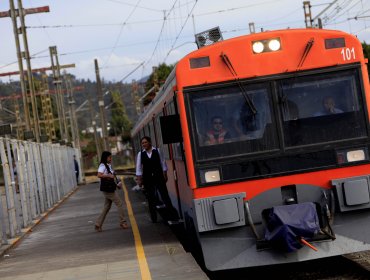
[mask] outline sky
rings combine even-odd
[[[150,74],[153,67],[162,63],[173,64],[190,52],[197,49],[194,38],[195,34],[216,27],[220,28],[224,40],[243,35],[249,34],[249,23],[253,22],[256,31],[292,28],[305,28],[303,1],[292,0],[118,0],[23,0],[24,9],[49,6],[50,12],[26,15],[25,20],[27,28],[29,51],[32,58],[31,63],[32,69],[52,66],[49,51],[50,46],[57,46],[60,65],[75,64],[75,68],[68,68],[64,70],[80,79],[88,79],[95,81],[94,59],[98,60],[101,78],[106,81],[130,83],[133,79],[138,80]],[[310,0],[313,19],[319,14],[323,21],[324,28],[340,30],[354,34],[363,42],[370,44],[370,0]],[[18,71],[18,67],[12,23],[10,17],[0,18],[0,73]],[[0,0],[0,12],[9,10],[9,0]],[[17,75],[0,78],[3,83],[20,79]],[[13,0],[17,8],[18,0]]]

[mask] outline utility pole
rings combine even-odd
[[[38,113],[36,105],[35,89],[32,72],[30,57],[29,52],[27,35],[26,31],[25,18],[26,13],[25,12],[22,5],[22,0],[18,0],[18,11],[21,24],[21,31],[23,40],[24,48],[24,54],[27,66],[27,74],[30,91],[31,106],[32,108],[33,119],[36,137],[36,141],[40,143],[40,133]]]
[[[43,121],[45,124],[44,129],[50,140],[56,140],[56,135],[55,131],[54,118],[52,111],[51,98],[50,96],[51,90],[49,90],[47,76],[45,71],[50,71],[54,68],[50,67],[36,68],[32,69],[32,73],[41,73],[42,78],[41,85],[40,93],[35,95],[40,95],[41,102],[41,106],[43,114],[44,120],[39,120],[40,125]],[[22,128],[22,122],[19,110],[19,106],[17,106],[15,110],[17,119],[17,133],[18,139],[23,139],[21,138]],[[22,72],[18,71],[13,71],[11,72],[0,73],[0,77],[18,75]],[[75,64],[66,64],[64,65],[59,65],[60,69],[75,67]],[[20,95],[16,95],[12,97],[0,97],[0,99],[18,99]],[[46,137],[40,137],[40,141]],[[42,133],[41,125],[40,127],[40,133]],[[20,96],[23,97],[23,95]]]
[[[101,125],[102,129],[103,145],[105,151],[109,151],[109,147],[107,133],[107,124],[105,112],[104,107],[104,102],[100,77],[98,63],[97,59],[94,60],[95,66],[96,78],[97,86],[97,90],[98,102],[100,113]]]
[[[91,95],[91,93],[88,93],[89,108],[91,120],[91,125],[92,123],[94,137],[97,153],[98,160],[101,155],[102,152],[101,149],[97,133],[97,129],[96,125],[94,109],[93,110],[93,105]]]
[[[306,28],[312,28],[312,19],[311,8],[310,1],[304,1],[303,4],[304,14],[305,18],[305,22]]]
[[[78,125],[75,112],[75,101],[73,95],[74,94],[73,90],[71,77],[69,75],[65,75],[65,79],[66,87],[68,94],[69,101],[68,102],[69,106],[70,118],[70,124],[71,128],[72,142],[74,147],[80,149],[80,141],[79,134]]]
[[[54,141],[56,140],[56,133],[55,129],[54,118],[52,110],[52,106],[51,97],[49,93],[48,78],[48,77],[45,71],[41,71],[42,81],[42,85],[40,94],[42,110],[43,111],[44,125],[45,132],[49,139],[49,140]]]
[[[33,82],[32,72],[29,52],[27,36],[25,22],[25,15],[30,14],[45,12],[49,12],[49,7],[47,6],[27,9],[23,9],[22,1],[18,0],[18,9],[15,9],[14,0],[9,0],[10,6],[10,10],[6,12],[0,12],[0,17],[11,17],[12,21],[15,38],[16,47],[18,62],[20,73],[20,80],[22,92],[23,104],[25,120],[26,131],[28,136],[30,136],[31,128],[30,112],[28,107],[27,88],[25,80],[22,57],[26,60],[27,68],[28,85],[29,85],[31,104],[32,108],[34,132],[35,132],[36,141],[39,142],[39,138],[40,134],[39,127],[38,114],[36,106],[35,95],[35,90]],[[19,34],[22,34],[24,52],[21,52],[19,37],[18,38]],[[17,15],[19,17],[21,26],[22,27],[18,28],[16,19]]]
[[[64,106],[64,96],[62,92],[62,88],[61,86],[62,82],[61,78],[60,67],[59,63],[57,50],[56,46],[51,46],[49,48],[51,60],[51,65],[53,76],[54,81],[53,82],[56,88],[56,100],[59,123],[61,137],[65,142],[69,142],[69,138],[68,133],[66,120]]]
[[[30,114],[28,104],[27,91],[26,89],[24,73],[22,57],[17,25],[16,14],[14,3],[12,0],[10,0],[10,14],[12,21],[13,29],[15,40],[17,55],[18,65],[20,72],[20,82],[22,94],[23,104],[25,123],[26,131],[30,131],[31,130],[30,119]]]
[[[313,18],[312,18],[310,1],[304,1],[303,4],[304,11],[305,17],[306,28],[308,28],[317,27],[321,29],[323,27],[321,18],[319,17],[324,13],[338,1],[339,0],[335,0],[329,4],[328,5],[325,9],[321,11],[318,15]],[[315,22],[317,19],[317,24],[315,24]]]

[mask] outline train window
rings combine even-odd
[[[272,123],[271,94],[267,85],[261,84],[257,85],[249,85],[244,88],[237,86],[209,89],[196,92],[192,92],[187,95],[190,101],[188,108],[192,115],[192,126],[193,137],[198,159],[202,160],[212,158],[229,156],[246,153],[250,153],[276,149],[278,145],[278,141],[275,127]]]
[[[152,119],[149,123],[149,136],[151,137],[152,141],[152,145],[154,146],[158,146],[158,144],[156,140],[157,138],[155,134],[154,125],[153,126],[153,122]]]
[[[176,142],[172,144],[173,156],[176,159],[182,159],[181,144],[180,142]],[[177,115],[177,112],[175,106],[175,102],[171,101],[169,104],[168,109],[168,114]],[[181,127],[178,127],[178,129],[181,129]],[[181,136],[181,132],[180,130],[180,134]]]
[[[366,122],[358,76],[355,70],[334,72],[333,74],[323,74],[292,78],[281,82],[280,101],[281,99],[281,110],[283,117],[285,146],[295,146],[327,142],[366,136]]]
[[[169,159],[169,154],[168,147],[167,145],[163,145],[162,133],[161,130],[160,121],[160,117],[164,115],[163,114],[161,111],[155,118],[156,134],[156,136],[158,140],[158,146],[156,147],[160,148],[161,152],[165,159]]]

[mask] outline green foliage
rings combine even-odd
[[[369,45],[364,42],[362,43],[363,51],[365,58],[366,58],[370,60],[370,45]],[[370,67],[368,62],[367,66],[369,74],[370,76]]]
[[[97,154],[96,147],[93,134],[87,134],[85,135],[81,135],[81,139],[79,140],[87,140],[87,145],[83,147],[82,148],[82,154],[85,156],[91,156]]]
[[[110,135],[116,135],[114,136],[129,134],[130,131],[132,127],[132,125],[127,115],[126,111],[125,106],[121,98],[120,92],[116,91],[112,91],[112,112],[111,119],[110,124],[111,122],[111,128],[109,132]]]
[[[149,91],[153,86],[157,83],[158,88],[159,87],[164,84],[165,81],[173,69],[175,65],[168,65],[164,63],[161,63],[157,68],[157,69],[156,73],[153,72],[149,77],[145,85],[145,92]],[[153,98],[154,98],[156,93],[157,88],[143,100],[144,105],[146,105],[150,103]]]

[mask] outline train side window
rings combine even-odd
[[[163,113],[162,112],[158,114],[155,119],[156,133],[158,141],[158,146],[156,147],[160,148],[161,151],[165,159],[170,159],[170,157],[168,147],[167,145],[163,144],[163,139],[162,134],[163,132],[161,128],[160,121],[161,117],[163,117]]]
[[[158,146],[157,139],[158,139],[155,134],[155,130],[154,128],[153,121],[152,119],[149,123],[149,126],[150,136],[152,140],[152,145],[154,146]]]
[[[164,125],[169,128],[170,133],[169,137],[165,137],[167,138],[165,142],[170,143],[171,143],[172,147],[173,154],[173,158],[182,160],[182,153],[181,148],[182,138],[182,134],[180,120],[179,116],[177,113],[175,106],[175,103],[176,102],[172,101],[167,105],[166,110],[167,108],[167,114],[166,118],[168,118],[168,119]],[[161,121],[163,122],[163,117]]]

